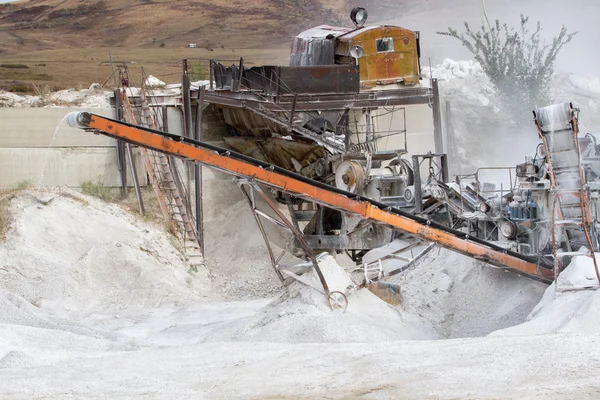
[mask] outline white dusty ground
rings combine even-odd
[[[430,399],[451,398],[489,399],[496,398],[598,398],[600,394],[599,292],[591,291],[557,294],[551,286],[537,307],[545,286],[480,264],[444,250],[433,249],[419,264],[395,279],[401,285],[403,301],[394,309],[367,291],[352,292],[347,313],[330,312],[322,294],[298,282],[269,296],[233,301],[223,299],[222,291],[211,288],[216,284],[188,274],[181,256],[167,234],[112,205],[64,190],[51,192],[26,191],[11,201],[12,227],[0,250],[0,398],[249,398],[373,398]],[[332,289],[344,289],[351,281],[330,256],[324,256],[320,263]],[[591,283],[589,265],[585,259],[566,271],[561,287]],[[231,227],[230,238],[223,237],[219,243],[227,248],[245,247]],[[234,281],[237,260],[232,256],[228,268]],[[258,236],[258,231],[244,225],[245,234]],[[316,276],[308,276],[309,282],[318,288]]]
[[[0,398],[247,398],[490,399],[511,398],[600,399],[600,291],[564,292],[479,263],[445,250],[434,249],[415,266],[390,280],[401,287],[402,303],[394,309],[366,290],[350,294],[347,313],[331,312],[321,292],[298,283],[282,289],[270,266],[263,242],[246,202],[238,195],[234,184],[218,181],[218,189],[207,188],[206,248],[209,280],[189,274],[179,250],[168,234],[114,206],[70,191],[26,191],[11,202],[12,226],[5,241],[0,243]],[[475,63],[448,60],[433,69],[445,98],[464,111],[452,117],[454,157],[470,172],[487,163],[512,166],[534,152],[538,140],[533,125],[518,132],[491,124],[502,116],[491,87]],[[557,75],[552,87],[555,101],[577,101],[582,107],[582,127],[596,133],[600,86],[598,78]],[[44,99],[0,93],[0,106],[49,106],[66,103],[85,107],[104,106],[107,98],[105,93],[92,88],[81,91],[64,91]],[[596,284],[589,263],[581,259],[563,273],[558,287],[567,288]],[[321,262],[331,287],[343,290],[349,283],[347,275],[327,256]],[[472,140],[475,133],[488,132],[491,140]],[[518,150],[513,144],[516,136],[520,140]]]

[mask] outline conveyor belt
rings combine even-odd
[[[525,256],[440,224],[384,204],[305,177],[259,160],[229,150],[181,136],[144,128],[85,112],[79,112],[70,114],[68,121],[71,126],[89,130],[154,150],[163,152],[238,176],[247,178],[274,188],[343,212],[355,214],[372,221],[383,224],[426,240],[434,242],[446,248],[459,253],[540,281],[551,282],[553,277],[552,265],[538,265],[536,258]]]

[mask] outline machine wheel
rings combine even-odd
[[[410,162],[404,159],[400,158],[401,159],[394,159],[389,163],[388,168],[393,171],[394,175],[404,177],[402,183],[392,183],[391,194],[396,196],[400,195],[404,195],[406,188],[414,184],[414,173]]]
[[[517,225],[512,221],[508,220],[503,222],[502,222],[500,226],[500,231],[501,233],[506,239],[513,240],[516,238],[518,231]]]
[[[415,191],[414,186],[410,186],[406,187],[403,193],[404,198],[406,202],[411,203],[414,201],[415,197]]]
[[[408,160],[400,158],[401,159],[395,159],[390,162],[388,166],[395,167],[397,174],[405,177],[405,181],[407,186],[414,185],[414,174],[411,163]]]
[[[347,308],[348,304],[348,300],[346,295],[339,291],[333,291],[329,293],[328,302],[332,310],[335,311],[341,310],[341,312],[345,312]]]
[[[545,159],[546,157],[546,148],[544,144],[542,143],[540,143],[536,148],[536,156],[541,159]]]
[[[364,188],[364,184],[366,179],[364,169],[357,161],[343,161],[338,167],[335,172],[335,185],[340,189],[354,193],[360,193]]]

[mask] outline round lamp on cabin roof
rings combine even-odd
[[[350,17],[353,23],[358,27],[362,27],[365,23],[368,17],[368,13],[367,10],[361,7],[354,7],[351,12]]]

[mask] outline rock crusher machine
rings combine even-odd
[[[238,183],[246,186],[245,192],[250,199],[260,197],[268,204],[277,218],[266,217],[273,222],[290,230],[304,251],[304,256],[316,271],[331,306],[345,308],[347,301],[345,293],[330,291],[321,271],[314,252],[306,242],[303,234],[290,220],[265,189],[270,188],[295,198],[310,202],[396,230],[422,240],[436,243],[441,246],[472,258],[548,283],[554,279],[553,264],[532,256],[527,256],[459,230],[454,229],[430,219],[409,213],[363,196],[309,178],[248,156],[192,139],[122,122],[85,112],[76,112],[69,115],[68,121],[71,126],[107,136],[149,149],[157,151],[230,174],[236,177]],[[276,273],[281,276],[286,267],[279,264],[270,251]],[[266,240],[266,236],[259,221],[259,226]]]

